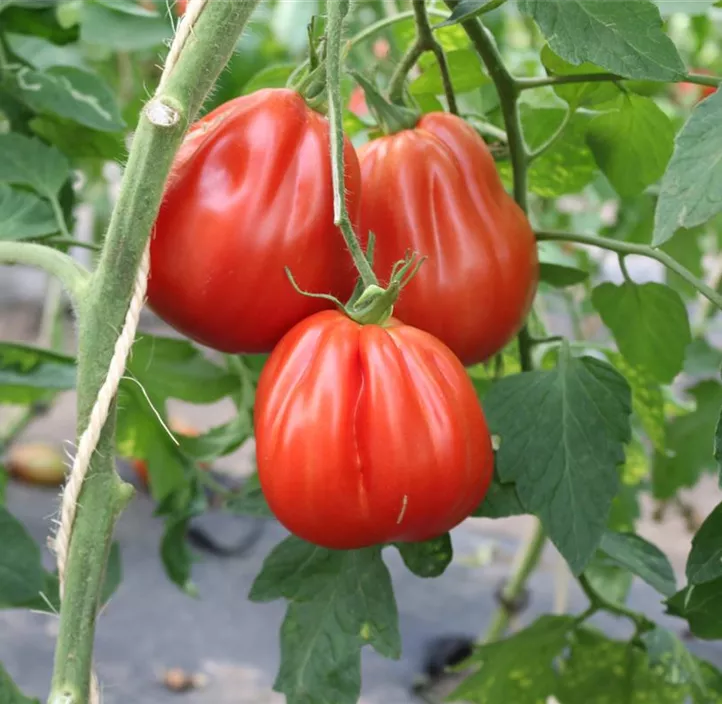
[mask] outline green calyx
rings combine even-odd
[[[313,16],[307,28],[309,51],[309,57],[307,65],[303,70],[294,72],[289,79],[287,86],[301,94],[307,104],[315,111],[326,114],[328,109],[327,81],[325,55],[325,43],[323,39],[316,41],[317,17]]]
[[[393,104],[384,98],[373,83],[357,72],[349,72],[364,91],[369,109],[379,126],[385,134],[390,135],[404,130],[413,129],[418,123],[421,114],[417,111],[404,106]]]
[[[319,298],[332,302],[351,319],[362,325],[382,325],[390,319],[393,313],[393,307],[401,292],[416,274],[426,258],[408,253],[404,260],[397,262],[392,271],[389,283],[386,288],[376,284],[372,284],[368,286],[357,285],[356,290],[347,304],[343,304],[338,298],[329,294],[308,292],[301,289],[295,280],[289,268],[285,268],[286,273],[292,285],[299,294],[314,298]]]

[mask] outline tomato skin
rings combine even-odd
[[[486,494],[493,473],[493,454],[489,432],[474,388],[461,363],[445,345],[427,333],[394,320],[384,325],[360,325],[337,311],[324,311],[301,322],[287,334],[272,353],[260,377],[256,395],[255,422],[257,462],[261,488],[274,514],[288,530],[305,540],[330,549],[355,549],[391,541],[416,542],[442,535],[470,515]]]
[[[402,131],[365,144],[359,152],[363,183],[361,232],[374,231],[376,238],[374,267],[381,280],[387,280],[393,265],[409,249],[429,257],[413,280],[405,288],[393,311],[395,316],[438,337],[467,365],[488,359],[501,349],[519,330],[531,306],[538,283],[538,257],[535,239],[527,217],[504,189],[487,146],[470,125],[452,114],[430,113],[423,116],[414,129]]]
[[[344,300],[351,295],[355,281],[355,270],[341,234],[333,223],[333,198],[329,148],[329,129],[327,119],[309,108],[298,93],[285,89],[268,89],[227,102],[200,120],[191,129],[174,162],[151,242],[151,268],[148,289],[149,304],[161,318],[189,337],[214,349],[234,353],[268,353],[292,326],[313,313],[332,307],[331,303],[297,294],[285,274],[284,267],[288,266],[301,288],[313,292],[330,293]],[[347,204],[353,223],[357,224],[360,205],[360,172],[355,151],[347,139],[345,151]]]

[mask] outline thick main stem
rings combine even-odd
[[[332,172],[334,195],[334,222],[339,227],[359,273],[365,286],[378,285],[378,281],[364,254],[353,228],[346,205],[345,190],[345,165],[344,160],[345,136],[343,130],[343,111],[341,95],[341,73],[343,22],[349,8],[349,0],[335,0],[328,4],[327,53],[328,116],[330,131]]]
[[[98,392],[104,381],[133,291],[137,270],[159,207],[167,176],[186,129],[229,57],[258,0],[236,0],[232,2],[207,2],[161,91],[151,100],[140,120],[98,267],[79,308],[78,373],[78,436],[85,429]],[[132,492],[115,473],[113,460],[115,420],[112,409],[102,432],[81,494],[70,546],[50,702],[54,704],[80,704],[88,701],[95,621],[105,566],[115,520]]]

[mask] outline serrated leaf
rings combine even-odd
[[[525,514],[527,512],[521,503],[514,483],[502,483],[495,472],[494,478],[484,499],[478,508],[474,511],[473,515],[479,517],[492,518],[500,518]]]
[[[609,365],[589,357],[573,358],[568,353],[560,355],[557,368],[551,371],[527,372],[500,380],[491,389],[484,403],[491,431],[501,436],[501,444],[496,457],[498,474],[502,482],[515,482],[518,495],[524,508],[540,517],[548,534],[576,574],[580,572],[596,550],[606,526],[612,500],[617,492],[619,481],[617,467],[625,461],[623,447],[630,439],[631,394],[627,382]]]
[[[567,645],[568,636],[574,624],[573,618],[564,616],[542,616],[529,627],[502,641],[478,647],[468,662],[480,668],[472,674],[449,696],[448,701],[461,701],[483,704],[507,702],[518,704],[544,704],[553,693],[556,686],[557,678],[553,663]]]
[[[691,342],[691,334],[686,308],[677,292],[665,285],[656,283],[635,284],[627,281],[618,286],[611,283],[604,283],[594,289],[592,295],[592,302],[605,324],[612,332],[621,353],[630,364],[645,369],[659,382],[668,383],[682,370],[686,346]]]
[[[272,88],[280,88],[285,87],[290,76],[296,68],[296,65],[292,63],[283,63],[264,67],[260,71],[250,78],[248,82],[243,86],[242,94],[247,95],[261,89]]]
[[[14,189],[7,185],[0,183],[0,240],[17,240],[28,239],[58,232],[58,224],[52,209],[49,204],[31,192]]]
[[[453,551],[450,537],[448,533],[434,539],[418,543],[399,543],[395,544],[407,568],[416,575],[423,578],[439,577],[444,572],[453,559]]]
[[[619,195],[628,198],[642,193],[646,187],[656,182],[664,173],[673,151],[675,129],[670,119],[651,99],[631,94],[624,94],[616,100],[616,110],[601,114],[592,119],[587,129],[587,141],[597,163]]]
[[[520,11],[533,17],[540,27],[550,46],[559,56],[575,65],[588,62],[625,77],[661,81],[672,81],[684,76],[685,67],[671,39],[664,33],[659,9],[649,0],[628,0],[624,2],[610,2],[606,0],[520,0],[518,6]]]
[[[655,546],[639,536],[632,533],[606,532],[602,538],[600,548],[608,557],[643,580],[663,595],[668,597],[676,592],[676,581],[674,571],[665,554]]]
[[[398,629],[398,615],[389,573],[381,557],[381,551],[379,547],[349,551],[331,551],[307,543],[291,536],[278,545],[265,560],[262,570],[252,586],[250,597],[252,601],[268,601],[283,597],[291,601],[281,630],[281,667],[273,688],[286,695],[288,704],[356,704],[360,694],[360,651],[364,644],[371,644],[382,656],[399,658],[401,645]]]
[[[0,343],[0,403],[28,404],[47,397],[48,393],[70,390],[75,387],[75,362],[73,358],[45,350],[15,343]]]
[[[655,454],[652,475],[652,485],[655,498],[664,500],[673,497],[680,488],[694,486],[700,478],[702,472],[716,468],[713,447],[715,430],[722,405],[722,386],[716,381],[708,380],[700,383],[687,391],[695,399],[696,407],[695,411],[672,418],[667,424],[667,452]]]
[[[667,601],[668,612],[686,619],[693,634],[699,638],[714,640],[722,638],[722,578],[697,585],[690,585],[681,590]]]
[[[540,262],[540,281],[550,285],[556,288],[566,288],[581,283],[589,278],[589,273],[576,267],[547,262]]]
[[[722,502],[709,514],[694,537],[686,568],[686,575],[690,584],[699,584],[717,579],[722,578]]]
[[[73,66],[77,68],[87,68],[79,46],[74,44],[64,45],[57,45],[41,37],[30,35],[9,32],[4,34],[5,39],[12,53],[36,69],[43,70],[56,66]]]
[[[666,446],[666,425],[664,403],[665,405],[664,395],[658,382],[654,380],[646,369],[631,365],[619,352],[605,351],[605,354],[609,360],[627,380],[632,390],[633,411],[641,423],[646,434],[656,450],[664,453]]]
[[[18,688],[0,662],[0,701],[3,704],[39,704],[39,700],[25,696]],[[0,5],[0,10],[3,8]]]
[[[86,158],[101,159],[113,161],[122,161],[127,152],[122,132],[114,133],[104,132],[90,129],[73,121],[51,116],[38,116],[29,121],[28,125],[33,132],[65,153],[71,155],[74,160]]]
[[[704,680],[699,662],[690,652],[674,632],[656,625],[653,630],[643,635],[642,640],[648,653],[650,665],[657,671],[661,673],[666,681],[672,685],[688,685],[693,692],[696,700],[709,701],[707,697],[707,686]]]
[[[453,10],[449,18],[434,27],[434,29],[438,29],[456,24],[493,10],[501,6],[507,0],[461,0]]]
[[[554,89],[557,95],[574,108],[595,106],[612,100],[619,95],[620,89],[614,82],[598,81],[585,82],[555,85]],[[605,72],[600,68],[588,62],[577,65],[572,64],[566,61],[553,52],[547,43],[543,48],[541,54],[541,60],[549,75],[554,76],[588,74]]]
[[[554,198],[565,194],[578,192],[591,182],[598,171],[592,155],[585,141],[585,136],[589,117],[577,112],[570,119],[562,135],[551,148],[533,161],[528,172],[530,191],[545,198]],[[539,148],[554,134],[565,118],[566,111],[561,108],[535,108],[525,103],[521,103],[520,110],[525,139],[532,150]],[[501,162],[496,166],[507,184],[511,184],[511,165],[507,162]]]
[[[697,105],[691,116],[677,136],[673,155],[662,181],[655,216],[653,245],[658,246],[669,240],[680,227],[690,228],[702,224],[722,210],[722,122],[722,91],[718,91]]]
[[[192,596],[196,595],[196,589],[191,580],[191,568],[192,558],[187,541],[187,535],[190,516],[184,515],[178,515],[170,518],[166,523],[160,546],[161,558],[166,574],[181,590]]]
[[[173,35],[170,23],[156,13],[142,12],[130,13],[115,7],[112,8],[97,2],[84,2],[82,7],[80,37],[83,42],[102,46],[115,51],[128,52],[157,47],[161,45]]]
[[[0,153],[4,157],[0,161],[0,182],[28,186],[49,198],[54,198],[62,186],[70,175],[70,166],[64,155],[56,149],[48,146],[36,139],[13,133],[0,134]]]
[[[8,512],[4,507],[0,506],[0,543],[3,547],[0,551],[0,603],[11,606],[20,604],[35,597],[42,589],[44,582],[44,571],[42,566],[40,549],[21,523]]]
[[[33,110],[40,113],[48,113],[72,120],[80,124],[97,130],[113,132],[121,129],[125,126],[113,93],[107,83],[97,75],[89,71],[68,66],[56,66],[43,71],[38,71],[25,67],[19,68],[12,74],[13,90],[20,99]]]
[[[471,48],[452,51],[447,53],[447,60],[454,88],[456,93],[463,93],[471,91],[491,82],[490,78],[484,73],[478,55]],[[423,70],[422,74],[410,84],[409,89],[413,95],[421,95],[425,94],[442,95],[444,91],[441,73],[438,64],[435,62]]]
[[[651,668],[647,654],[638,648],[632,647],[626,642],[609,640],[604,635],[587,630],[579,630],[571,649],[571,653],[562,670],[559,689],[555,695],[560,704],[618,704],[622,702],[633,704],[684,704],[687,692],[685,687],[677,687],[670,685],[658,670]]]

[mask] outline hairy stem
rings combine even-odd
[[[17,264],[39,268],[58,278],[76,306],[80,304],[90,279],[90,275],[87,270],[68,255],[55,249],[39,244],[11,241],[2,241],[0,245],[0,264]]]
[[[346,206],[345,191],[345,171],[344,156],[345,136],[343,130],[343,112],[340,86],[341,78],[343,20],[349,9],[349,0],[335,0],[328,4],[327,45],[327,59],[328,115],[330,129],[332,172],[334,195],[334,222],[339,227],[359,273],[365,286],[378,285],[378,281],[364,254],[353,228]]]
[[[160,202],[172,161],[187,128],[229,57],[258,0],[237,0],[233,2],[207,2],[163,86],[144,110],[135,134],[119,197],[113,213],[98,266],[80,306],[78,368],[78,437],[85,428],[99,390],[105,378],[133,291],[137,272]],[[54,704],[80,704],[88,701],[95,621],[107,556],[116,519],[132,492],[116,474],[113,461],[115,420],[113,408],[106,422],[82,490],[70,545],[50,701]]]
[[[719,309],[722,310],[722,295],[696,277],[681,264],[668,254],[648,245],[636,244],[590,235],[549,231],[540,231],[536,233],[537,241],[564,241],[593,246],[616,252],[623,255],[635,254],[656,260],[681,277]]]

